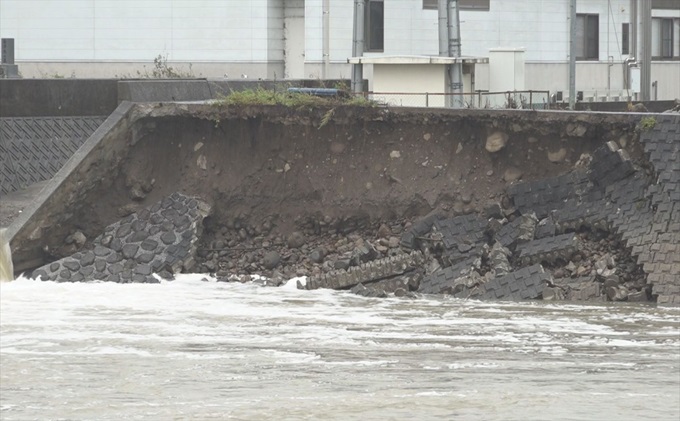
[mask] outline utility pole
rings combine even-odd
[[[569,53],[569,109],[574,111],[576,100],[576,57],[576,4],[577,0],[570,0],[570,30]]]
[[[461,56],[460,24],[458,0],[448,0],[448,34],[449,48],[449,57],[460,58]],[[450,92],[453,98],[451,104],[453,108],[463,108],[464,104],[462,93],[463,93],[462,64],[459,60],[449,66],[449,74]]]
[[[352,54],[355,58],[363,56],[364,48],[364,29],[365,1],[363,0],[354,0],[354,17],[353,40],[353,47]],[[355,93],[363,93],[363,63],[358,63],[356,64],[352,64],[351,85],[352,91]]]

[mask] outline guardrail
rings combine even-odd
[[[526,90],[522,91],[492,92],[478,91],[474,93],[455,94],[451,93],[409,92],[369,92],[362,94],[368,99],[391,106],[420,107],[450,107],[456,96],[462,96],[464,108],[487,109],[550,109],[550,95],[549,91]]]

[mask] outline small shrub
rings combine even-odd
[[[656,117],[645,117],[641,119],[636,128],[638,132],[643,132],[651,130],[655,127],[657,122],[655,118]]]
[[[155,79],[188,79],[195,78],[192,68],[192,64],[189,64],[189,70],[187,71],[177,69],[168,64],[168,56],[160,54],[154,58],[153,63],[154,61],[153,67],[150,71],[144,66],[142,71],[137,70],[135,75],[127,73],[127,74],[116,75],[116,77],[124,79],[134,78]]]

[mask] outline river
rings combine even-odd
[[[291,281],[281,289],[202,280],[194,274],[161,284],[53,283],[22,279],[0,285],[0,419],[5,420],[507,420],[680,420],[680,309],[640,305],[578,305],[559,303],[508,303],[464,301],[444,297],[371,299],[331,290],[299,291]]]

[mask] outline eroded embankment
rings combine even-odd
[[[508,276],[519,280],[518,270],[530,270],[536,291],[530,299],[544,295],[545,282],[558,289],[547,291],[557,298],[596,299],[611,286],[610,299],[653,299],[655,295],[615,223],[553,221],[554,212],[563,207],[613,203],[607,185],[638,177],[642,191],[653,181],[654,175],[634,128],[640,116],[520,111],[440,111],[373,108],[295,109],[280,107],[225,108],[195,104],[137,105],[113,154],[103,147],[101,159],[90,167],[96,174],[81,173],[77,199],[58,215],[59,223],[42,227],[42,248],[49,251],[49,261],[88,248],[105,226],[177,192],[200,198],[212,208],[199,240],[197,254],[182,270],[213,272],[225,279],[234,274],[261,273],[279,278],[295,275],[315,275],[314,283],[337,282],[337,275],[326,275],[334,270],[349,273],[341,288],[393,279],[405,274],[413,278],[399,284],[399,289],[454,293],[492,298],[482,286]],[[571,294],[597,281],[597,293]],[[551,232],[536,235],[536,228],[551,222],[556,225]],[[545,245],[522,243],[569,234]],[[605,184],[599,179],[618,168],[623,171]],[[577,280],[579,285],[558,286],[554,279]],[[403,252],[424,251],[424,257],[405,258]],[[594,165],[588,160],[611,141]],[[499,269],[499,252],[508,263],[505,273]],[[533,186],[534,195],[516,186]],[[492,250],[498,241],[507,251]],[[530,233],[521,234],[521,226],[529,226]],[[378,260],[392,255],[393,263]]]
[[[132,146],[121,164],[109,190],[100,198],[109,203],[95,214],[106,214],[106,209],[118,208],[129,198],[141,205],[178,191],[200,196],[216,206],[213,218],[226,221],[245,215],[255,226],[266,218],[277,218],[276,226],[284,235],[295,229],[293,221],[308,217],[394,217],[422,215],[436,208],[462,213],[481,208],[490,200],[500,200],[505,187],[518,179],[533,180],[567,172],[581,156],[610,140],[621,141],[635,150],[633,118],[596,116],[540,115],[529,112],[473,112],[457,114],[362,108],[337,109],[330,111],[330,120],[320,128],[329,110],[306,111],[283,108],[258,108],[235,110],[220,110],[205,106],[167,106],[154,109],[150,117],[140,121],[148,133]],[[487,137],[495,133],[506,140],[505,146],[495,154],[485,150]]]

